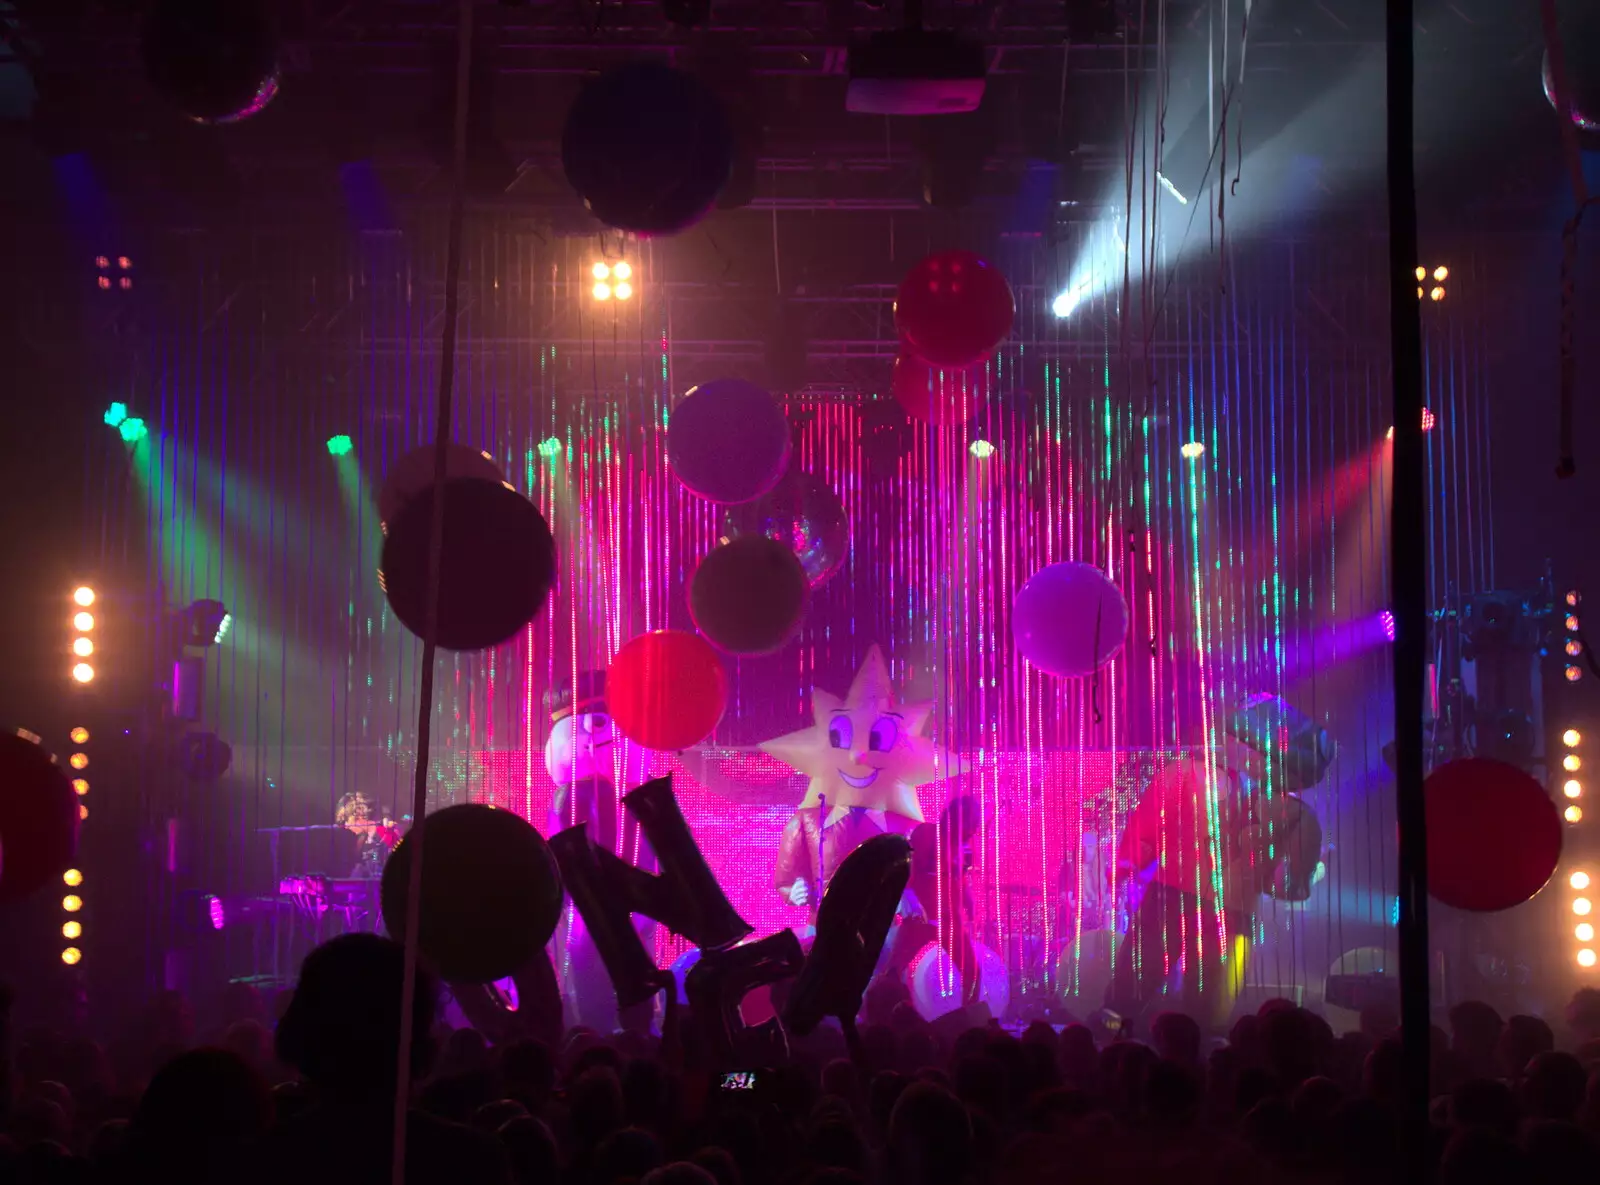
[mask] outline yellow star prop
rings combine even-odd
[[[819,688],[812,687],[813,726],[763,743],[759,748],[811,778],[800,809],[815,808],[824,796],[830,809],[826,825],[836,822],[851,808],[882,810],[920,823],[923,819],[916,788],[938,777],[933,740],[920,734],[934,706],[931,701],[900,704],[895,698],[884,657],[877,646],[871,647],[844,700]]]

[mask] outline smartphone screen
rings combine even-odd
[[[756,1081],[756,1075],[754,1071],[745,1070],[726,1073],[722,1081],[722,1089],[726,1091],[747,1091],[754,1088]]]

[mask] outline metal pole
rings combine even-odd
[[[1394,663],[1398,827],[1399,955],[1404,1081],[1401,1118],[1406,1180],[1420,1184],[1428,1179],[1429,1150],[1430,995],[1423,740],[1423,704],[1427,635],[1427,596],[1421,324],[1414,269],[1419,262],[1414,167],[1414,6],[1412,0],[1388,0],[1386,49],[1390,312],[1394,427],[1392,517],[1390,530],[1392,601],[1396,624]]]

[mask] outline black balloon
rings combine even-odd
[[[48,751],[35,741],[15,732],[0,733],[0,846],[3,850],[3,864],[0,868],[0,901],[14,901],[54,881],[58,886],[76,851],[79,818],[78,803],[67,776]]]
[[[783,929],[758,941],[720,951],[706,951],[685,976],[685,990],[693,1022],[700,1034],[702,1047],[714,1064],[721,1067],[783,1064],[788,1043],[780,1020],[775,1017],[754,1027],[745,1025],[739,1008],[743,998],[756,987],[773,984],[792,977],[803,967],[804,958],[799,941],[791,929]]]
[[[911,845],[903,835],[885,834],[869,838],[846,857],[831,879],[818,911],[815,942],[784,1006],[783,1019],[789,1029],[804,1037],[829,1016],[837,1018],[850,1033],[909,879],[911,867]]]
[[[452,981],[449,985],[452,995],[471,1026],[493,1044],[503,1046],[525,1039],[537,1040],[554,1049],[563,1034],[563,1004],[560,987],[547,951],[541,948],[528,964],[510,976],[517,995],[514,1009],[504,1000],[496,986],[477,982]]]
[[[762,536],[746,536],[720,545],[703,558],[690,580],[689,608],[696,627],[712,644],[729,653],[741,655],[765,655],[781,650],[798,632],[808,601],[809,589],[801,563],[784,544]]]
[[[260,111],[277,91],[279,39],[269,6],[262,0],[159,0],[146,16],[140,46],[146,72],[153,87],[193,120],[206,123],[231,123]]]
[[[709,212],[729,175],[733,157],[733,135],[727,114],[716,94],[692,76],[659,62],[639,61],[617,67],[587,82],[569,110],[562,133],[562,162],[567,179],[595,216],[609,226],[641,234],[671,234],[689,227]]]
[[[408,929],[407,896],[410,872],[419,837],[423,855],[418,948],[444,979],[484,984],[526,971],[554,933],[565,900],[561,878],[549,846],[535,828],[514,813],[479,803],[451,806],[428,816],[407,835],[385,865],[380,889],[384,924],[392,936],[402,940]]]
[[[795,553],[813,589],[826,581],[844,564],[849,552],[849,522],[840,499],[826,482],[810,473],[790,472],[771,493],[744,504],[728,507],[723,516],[723,539],[727,541],[748,536],[761,536],[783,543]]]
[[[541,513],[526,498],[501,484],[475,479],[452,479],[444,485],[444,527],[437,625],[437,645],[450,650],[479,650],[493,647],[513,637],[539,613],[554,580],[556,556],[553,537]],[[424,636],[431,523],[436,490],[432,487],[408,501],[390,527],[383,546],[381,580],[394,613],[416,636]]]

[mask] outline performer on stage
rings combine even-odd
[[[895,697],[883,654],[873,645],[843,699],[817,687],[812,689],[813,726],[762,744],[761,749],[810,777],[804,798],[782,834],[774,878],[775,889],[792,905],[814,911],[833,871],[862,842],[886,831],[906,834],[923,821],[916,788],[934,780],[937,774],[933,741],[920,734],[932,710],[931,702],[900,703]]]
[[[1321,849],[1321,829],[1312,811],[1290,791],[1308,788],[1321,778],[1333,756],[1328,735],[1284,702],[1254,697],[1230,715],[1225,751],[1216,759],[1194,758],[1166,766],[1158,773],[1127,820],[1117,847],[1117,876],[1122,879],[1143,872],[1150,877],[1116,958],[1105,1007],[1131,1021],[1168,989],[1169,969],[1178,968],[1181,984],[1177,1006],[1205,1025],[1222,1026],[1241,987],[1251,940],[1252,920],[1263,893],[1290,902],[1309,898]],[[1265,793],[1269,767],[1277,792]]]
[[[401,825],[394,820],[384,816],[361,791],[353,791],[343,796],[337,805],[335,813],[335,823],[356,835],[360,843],[357,863],[350,874],[351,878],[376,878],[381,876],[384,863],[402,837]]]
[[[890,932],[883,969],[903,978],[913,958],[930,942],[938,942],[951,957],[951,963],[961,977],[964,1007],[978,1002],[982,985],[977,956],[967,929],[971,903],[965,880],[972,863],[971,841],[981,822],[981,808],[976,797],[964,796],[949,802],[938,823],[921,823],[911,833],[912,869],[900,922]]]

